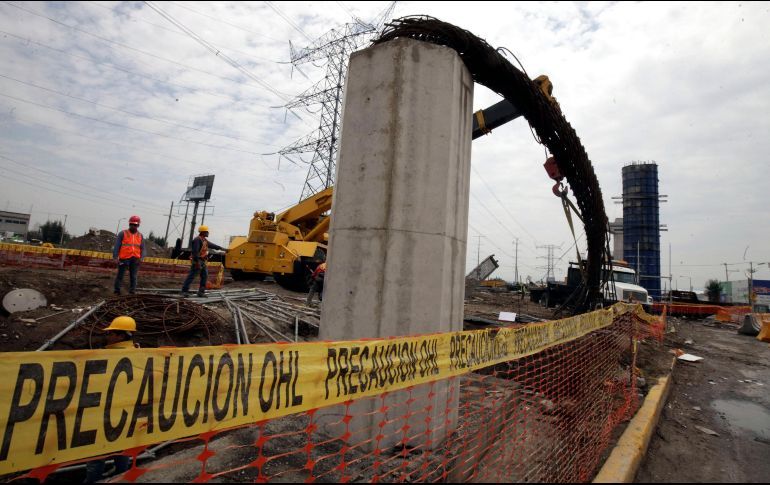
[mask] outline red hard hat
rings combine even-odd
[[[129,224],[140,224],[141,221],[139,216],[134,215],[129,218]]]

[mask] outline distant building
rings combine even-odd
[[[16,213],[14,212],[0,211],[0,234],[8,237],[12,235],[20,235],[26,239],[29,228],[30,214]]]
[[[660,231],[666,228],[659,223],[659,204],[666,196],[658,193],[658,167],[656,163],[633,163],[622,167],[623,192],[622,196],[623,212],[623,258],[633,269],[638,270],[639,285],[645,288],[654,299],[661,299],[660,262]]]

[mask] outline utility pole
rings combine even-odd
[[[480,270],[481,272],[480,263],[480,244],[481,238],[484,236],[480,235],[479,235],[475,237],[479,238],[478,239],[477,252],[477,265],[476,269],[477,273],[476,279],[480,281]]]
[[[640,279],[640,248],[639,241],[637,241],[637,248],[636,269],[636,284],[639,285]]]
[[[67,214],[65,214],[65,217],[64,222],[62,226],[62,230],[60,242],[60,246],[63,245],[63,241],[65,233],[66,227],[67,218]]]
[[[725,272],[726,280],[724,281],[728,282],[729,280],[728,270],[727,267],[727,263],[722,263],[725,267]]]
[[[669,305],[673,305],[673,298],[671,285],[673,277],[672,274],[672,248],[671,243],[669,243]]]
[[[189,209],[190,202],[188,201],[187,200],[187,204],[184,218],[182,226],[182,233],[180,237],[180,240],[183,244],[185,239],[186,225]],[[191,238],[189,239],[192,239],[192,235]]]
[[[191,226],[189,237],[188,246],[191,250],[192,246],[192,241],[193,241],[196,222],[197,213],[200,200],[195,200],[194,203],[194,210],[191,222]]]
[[[749,280],[749,286],[748,284],[749,292],[748,290],[749,305],[751,308],[751,312],[754,313],[754,309],[753,288],[753,277],[754,271],[753,266],[753,262],[750,261]]]
[[[171,218],[173,211],[173,207],[174,205],[172,200],[168,216],[167,225],[164,238],[166,248],[169,246],[168,241],[168,236]]]
[[[518,265],[518,248],[519,238],[516,238],[515,241],[515,280],[517,284],[519,284]]]

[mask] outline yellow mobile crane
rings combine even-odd
[[[298,291],[307,291],[307,278],[317,265],[325,261],[330,217],[326,214],[331,210],[333,187],[329,187],[277,215],[263,211],[255,212],[250,224],[248,236],[235,237],[231,242],[225,257],[225,266],[236,280],[252,278],[262,280],[270,274],[283,287]]]

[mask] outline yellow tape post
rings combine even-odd
[[[121,350],[99,350],[4,353],[0,366],[0,430],[0,474],[91,457],[293,414],[459,375],[491,365],[531,355],[611,325],[619,314],[642,311],[640,307],[620,304],[611,308],[561,320],[524,326],[399,338],[333,342]]]

